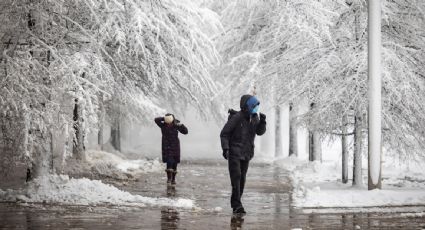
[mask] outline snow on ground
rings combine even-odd
[[[158,206],[168,206],[180,208],[194,208],[194,200],[186,199],[152,198],[135,195],[122,191],[111,185],[102,183],[100,180],[92,180],[85,178],[76,179],[71,178],[67,175],[48,175],[37,178],[21,189],[0,191],[0,201],[15,202],[42,203],[54,203],[70,205],[112,205],[135,206],[142,207],[147,205]],[[77,175],[87,175],[91,177],[102,176],[121,179],[137,178],[137,174],[148,173],[163,171],[163,166],[158,159],[152,160],[141,159],[135,160],[125,159],[119,152],[113,153],[95,150],[88,150],[86,153],[86,162],[74,161],[68,161],[66,173]]]
[[[422,205],[425,205],[425,194],[424,190],[397,190],[391,189],[375,190],[369,191],[364,188],[354,188],[347,186],[336,187],[332,188],[329,187],[322,189],[318,186],[311,188],[306,188],[302,186],[297,189],[293,195],[294,201],[294,206],[310,208],[313,207],[363,207],[386,206]]]
[[[422,212],[418,213],[402,213],[401,216],[406,217],[425,217],[425,212]]]
[[[129,173],[133,174],[157,172],[162,170],[163,166],[158,159],[152,160],[138,159],[140,160],[131,160],[125,159],[117,154],[96,150],[88,150],[86,153],[86,161],[92,165],[110,165],[121,171],[125,173]]]
[[[383,190],[367,191],[367,170],[363,170],[363,180],[366,185],[359,187],[355,187],[351,186],[351,180],[346,184],[342,184],[341,179],[341,167],[339,162],[330,161],[318,162],[310,162],[302,161],[294,157],[280,159],[276,163],[291,172],[290,176],[293,183],[293,206],[301,208],[315,208],[319,207],[333,208],[344,207],[348,208],[365,207],[399,206],[414,205],[425,205],[425,173],[419,170],[423,167],[417,165],[408,167],[402,166],[398,166],[392,163],[384,164],[383,171]]]
[[[154,198],[131,194],[121,190],[111,185],[105,184],[98,180],[92,180],[85,178],[78,179],[70,178],[66,175],[50,175],[38,178],[29,183],[27,187],[19,190],[0,190],[0,200],[8,202],[46,203],[51,204],[82,205],[110,205],[143,207],[147,205],[150,206],[166,206],[189,209],[195,207],[193,200],[180,198],[179,199],[159,198]]]
[[[119,152],[112,153],[98,150],[88,150],[86,153],[86,161],[82,162],[71,159],[68,159],[64,168],[61,172],[63,174],[72,175],[78,177],[101,178],[112,178],[121,180],[125,180],[137,178],[139,174],[143,174],[162,171],[164,168],[163,164],[157,159],[152,160],[144,159],[140,159],[134,160],[128,159]]]

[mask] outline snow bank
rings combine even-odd
[[[152,160],[138,159],[140,160],[129,160],[125,159],[117,154],[110,153],[102,151],[96,150],[88,150],[86,153],[86,159],[89,164],[93,166],[100,165],[110,165],[121,171],[125,173],[129,173],[133,174],[144,173],[158,172],[163,170],[163,166],[158,159]]]
[[[383,168],[383,189],[368,191],[366,186],[355,187],[351,186],[351,181],[347,184],[342,184],[341,179],[341,167],[339,162],[330,161],[318,162],[304,162],[292,157],[279,160],[275,163],[290,171],[290,177],[293,184],[292,205],[301,208],[315,208],[319,207],[334,208],[347,208],[389,206],[425,205],[425,193],[424,172],[419,172],[419,170],[407,170],[401,167],[388,166]],[[363,172],[363,181],[367,182],[367,171]]]
[[[421,212],[417,213],[402,213],[401,216],[406,217],[425,217],[425,212]]]
[[[64,168],[61,172],[62,174],[73,175],[78,177],[101,178],[112,178],[122,180],[126,180],[139,177],[137,175],[163,171],[163,164],[157,159],[152,160],[144,159],[132,160],[124,158],[119,152],[113,153],[95,150],[88,150],[86,153],[86,161],[82,162],[71,159],[68,159]]]
[[[138,195],[133,195],[127,192],[121,190],[111,185],[105,184],[98,180],[91,180],[86,178],[78,179],[70,178],[65,175],[50,175],[34,179],[25,189],[0,191],[0,200],[4,201],[15,202],[44,203],[56,203],[70,205],[111,205],[134,206],[143,207],[147,205],[152,206],[168,206],[187,209],[194,208],[194,200],[186,199],[151,198]]]
[[[305,164],[305,161],[301,160],[295,156],[291,156],[289,157],[285,157],[274,160],[274,164],[275,164],[289,171],[294,171],[297,167]]]
[[[309,208],[316,207],[365,207],[388,206],[424,205],[425,205],[425,192],[422,190],[394,190],[390,189],[376,190],[369,191],[364,188],[361,189],[349,187],[338,189],[322,189],[318,186],[307,190],[305,187],[300,187],[294,192],[293,197],[294,202],[293,205],[297,207]]]

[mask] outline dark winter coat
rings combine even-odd
[[[223,128],[220,134],[221,144],[223,151],[227,149],[230,151],[229,157],[233,158],[235,157],[244,160],[249,160],[253,158],[255,145],[254,146],[255,136],[258,135],[263,135],[266,130],[266,120],[260,121],[260,120],[257,114],[251,116],[244,106],[249,97],[242,97],[241,102],[241,111],[240,111],[229,117],[229,119]]]
[[[162,136],[162,160],[165,164],[168,159],[172,158],[176,163],[180,163],[180,144],[178,136],[178,132],[184,134],[188,134],[188,129],[182,124],[178,120],[174,120],[174,122],[169,125],[165,123],[163,117],[155,118],[155,123],[161,128]]]

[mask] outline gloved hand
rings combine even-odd
[[[265,122],[266,118],[266,115],[262,113],[260,113],[260,121]]]
[[[173,122],[175,126],[180,126],[183,124],[179,123],[181,122],[177,120],[173,120],[175,121]]]
[[[228,158],[230,153],[228,149],[224,149],[226,150],[223,150],[223,156],[227,161]]]

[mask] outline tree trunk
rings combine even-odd
[[[98,128],[99,126],[98,135],[98,144],[101,150],[103,150],[103,146],[104,132],[104,123],[105,111],[103,101],[103,96],[101,95],[99,99],[99,123]]]
[[[353,186],[361,186],[363,185],[362,176],[362,147],[363,143],[362,128],[362,116],[361,112],[357,111],[355,115],[354,139],[354,148],[353,169]]]
[[[290,138],[289,143],[289,156],[295,155],[293,156],[298,156],[297,145],[297,127],[295,122],[296,112],[293,104],[291,103],[289,108],[290,110],[290,117],[289,115],[290,121],[290,129],[289,134]]]
[[[120,124],[119,119],[115,119],[114,125],[111,128],[111,144],[117,151],[121,151],[121,141]]]
[[[50,166],[51,173],[55,173],[54,162],[55,157],[54,156],[54,139],[53,130],[50,130],[49,134],[50,138],[50,163],[49,168]]]
[[[322,161],[322,157],[321,144],[320,135],[317,131],[311,130],[309,132],[309,161]],[[314,103],[311,103],[310,105],[310,109],[313,109],[314,107]]]
[[[314,149],[313,153],[314,161],[318,161],[322,162],[322,149],[321,144],[322,142],[320,137],[320,133],[317,131],[316,130],[313,134],[313,138],[314,144],[313,142]]]
[[[282,104],[284,105],[278,106],[276,116],[278,119],[276,122],[279,128],[278,129],[276,133],[276,157],[287,157],[289,154],[289,106],[286,104]]]
[[[314,155],[313,157],[314,148],[314,144],[313,131],[309,131],[309,161],[314,161]]]
[[[49,158],[50,163],[49,165],[51,173],[55,173],[54,162],[54,136],[53,132],[54,132],[53,126],[51,126],[49,130],[50,148],[50,160]],[[48,97],[48,98],[51,103],[52,99],[53,93],[52,94],[53,84],[52,79],[48,79],[47,81],[47,85],[50,89],[50,91]],[[51,63],[51,57],[50,50],[47,50],[46,55],[47,64],[46,62],[47,67],[49,67]]]
[[[348,182],[348,152],[347,133],[347,124],[348,122],[347,115],[345,115],[343,116],[342,127],[342,134],[341,138],[342,146],[342,181],[344,184]]]
[[[322,161],[322,154],[321,145],[320,134],[316,131],[310,131],[309,134],[309,161]]]
[[[281,107],[279,106],[277,106],[275,112],[276,116],[275,114],[276,121],[274,122],[276,123],[275,130],[275,156],[273,157],[277,158],[281,156],[282,154],[282,133],[281,131],[283,127],[282,128],[281,113]]]
[[[280,115],[280,121],[281,133],[280,131],[281,136],[282,148],[282,152],[281,154],[286,157],[289,156],[289,140],[290,126],[289,113],[290,113],[289,109],[289,105],[285,103],[285,104],[281,106]]]
[[[100,150],[103,150],[103,138],[104,140],[103,134],[104,130],[103,132],[103,124],[99,124],[98,137],[98,143]]]
[[[368,96],[369,100],[368,113],[368,190],[377,189],[381,189],[381,176],[382,148],[381,144],[382,140],[381,125],[381,80],[382,78],[381,74],[382,70],[381,63],[381,1],[368,1],[368,60]]]
[[[64,132],[65,143],[64,143],[62,155],[61,164],[61,174],[63,171],[65,166],[67,155],[68,157],[69,149],[69,125],[67,122],[64,127],[65,127],[63,132]]]
[[[269,129],[269,131],[265,133],[263,137],[261,138],[262,144],[262,148],[265,155],[264,157],[267,158],[274,158],[276,153],[276,119],[277,121],[275,107],[271,107],[270,110],[267,110],[267,116],[268,114],[267,121],[267,126]]]
[[[84,137],[82,127],[81,109],[77,99],[75,99],[74,109],[73,114],[73,119],[74,123],[73,126],[74,130],[73,145],[73,156],[78,160],[85,160],[84,153],[84,148],[85,150],[84,143]]]

